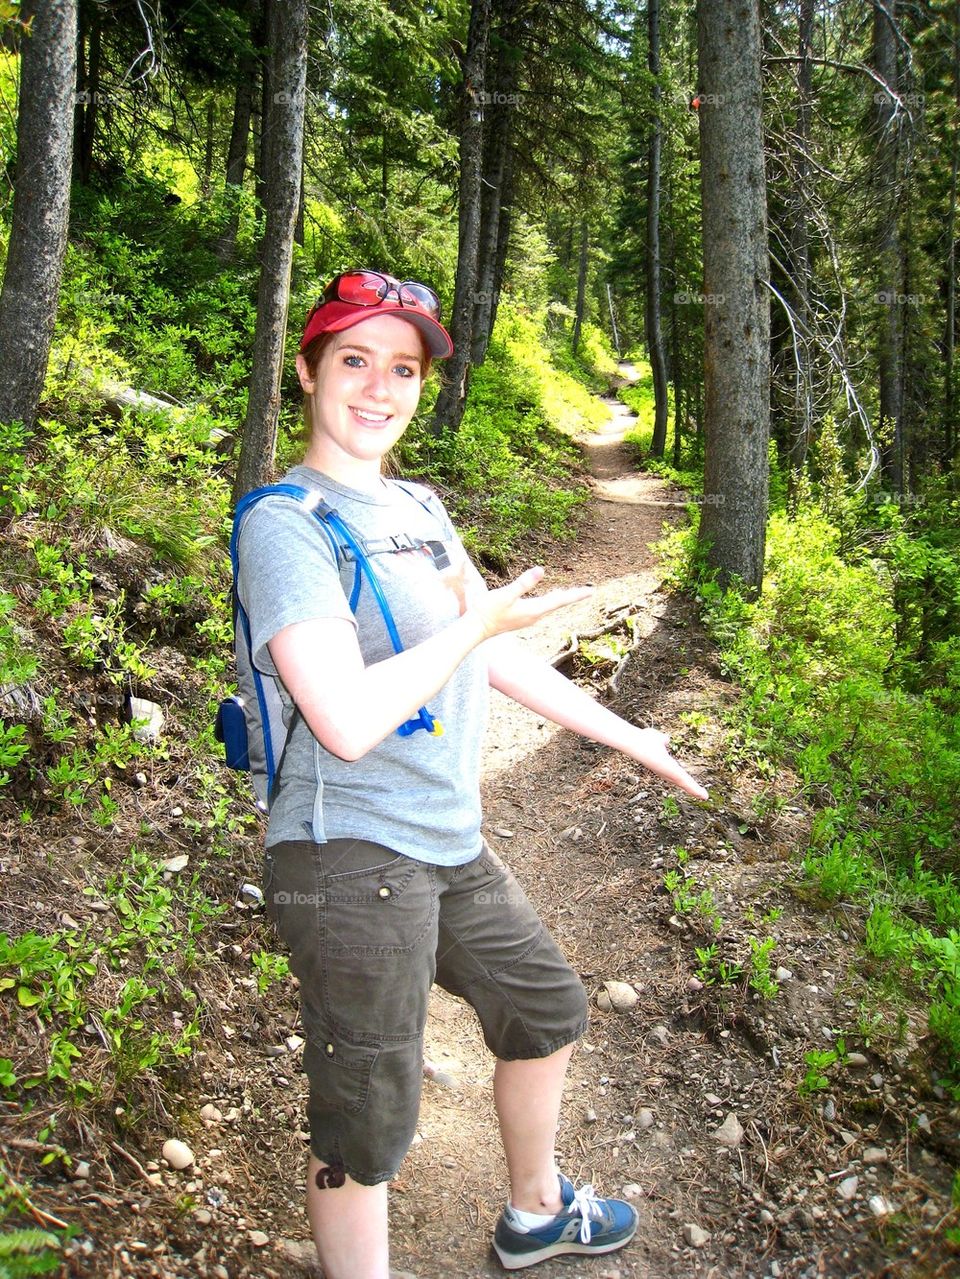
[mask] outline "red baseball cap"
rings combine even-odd
[[[423,335],[428,349],[434,358],[444,358],[452,355],[453,343],[446,329],[424,309],[415,303],[401,303],[397,297],[386,296],[374,305],[361,305],[337,300],[321,301],[309,312],[299,349],[301,353],[311,341],[320,334],[328,332],[341,332],[365,321],[384,314],[395,315],[417,327]]]

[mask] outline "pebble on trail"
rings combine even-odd
[[[597,996],[598,1007],[603,1011],[628,1012],[635,1008],[639,1000],[639,996],[633,986],[628,983],[614,980],[604,981],[604,986]]]
[[[744,1131],[737,1117],[733,1112],[729,1112],[720,1126],[712,1134],[713,1138],[720,1144],[731,1150],[736,1149],[743,1139]]]
[[[162,1157],[172,1169],[180,1171],[189,1167],[194,1163],[195,1158],[191,1149],[179,1139],[171,1138],[164,1143],[161,1152]]]

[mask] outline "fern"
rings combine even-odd
[[[0,1236],[0,1279],[20,1279],[24,1277],[48,1273],[61,1266],[60,1242],[56,1235],[38,1228],[17,1228]]]

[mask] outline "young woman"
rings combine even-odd
[[[411,421],[431,361],[453,350],[432,289],[362,269],[336,277],[308,317],[297,362],[310,436],[304,460],[286,479],[325,497],[353,533],[354,544],[333,545],[304,505],[283,497],[263,499],[245,518],[239,543],[239,592],[250,619],[254,662],[281,682],[291,726],[267,833],[265,894],[300,981],[311,1138],[306,1208],[326,1279],[388,1279],[387,1189],[415,1133],[421,1087],[423,1033],[432,982],[472,1003],[496,1062],[494,1093],[509,1174],[510,1196],[495,1229],[494,1246],[505,1269],[519,1269],[560,1253],[605,1253],[623,1246],[637,1230],[633,1207],[574,1187],[555,1167],[553,1154],[564,1075],[573,1045],[587,1026],[586,993],[514,880],[482,840],[478,776],[489,686],[566,727],[624,752],[694,796],[707,794],[668,754],[665,735],[626,723],[513,641],[510,634],[589,594],[585,588],[531,595],[544,569],[530,568],[509,585],[490,591],[468,559],[438,499],[426,488],[384,479],[381,462]],[[358,544],[372,565],[404,649],[396,653],[375,591],[357,559]]]

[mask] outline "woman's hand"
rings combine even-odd
[[[684,768],[672,757],[668,749],[669,736],[657,730],[648,728],[642,729],[638,728],[629,744],[623,748],[627,754],[634,758],[652,772],[698,799],[709,799],[708,792],[686,772]]]
[[[536,566],[527,570],[508,585],[488,591],[472,602],[467,612],[474,614],[483,627],[484,638],[489,639],[495,636],[534,625],[547,615],[563,607],[582,601],[592,595],[592,587],[556,589],[535,597],[528,597],[528,592],[534,589],[544,576],[544,567]]]

